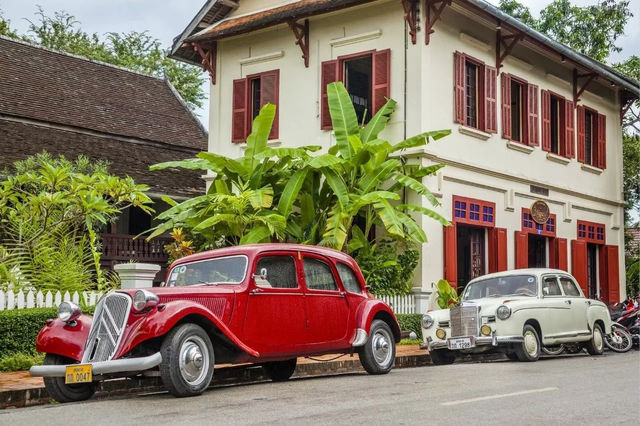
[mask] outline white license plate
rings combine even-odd
[[[475,339],[472,337],[463,337],[459,338],[452,338],[448,339],[448,348],[454,350],[462,349],[466,349],[475,347]]]

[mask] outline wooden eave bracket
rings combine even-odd
[[[638,98],[636,98],[632,96],[627,96],[627,92],[623,92],[622,91],[621,96],[620,122],[622,126],[624,123],[624,118],[627,113],[630,109],[631,107],[637,99]]]
[[[201,59],[201,63],[204,69],[208,72],[210,76],[211,82],[214,86],[216,83],[216,69],[217,47],[217,42],[212,42],[212,43],[205,45],[204,44],[195,42],[191,43],[195,51],[200,55]]]
[[[575,108],[580,100],[580,97],[591,82],[597,77],[597,73],[590,73],[580,74],[576,68],[574,68],[573,73],[573,98]],[[584,78],[586,79],[580,88],[580,78]]]
[[[404,10],[404,19],[409,27],[409,33],[411,37],[412,44],[416,44],[417,40],[417,31],[419,30],[417,22],[418,22],[418,4],[419,0],[401,0],[402,5]]]
[[[294,20],[288,21],[289,26],[293,32],[296,40],[295,42],[301,49],[305,67],[309,68],[309,20],[305,19],[303,24],[299,23]]]
[[[499,75],[499,73],[504,61],[508,55],[510,55],[512,51],[516,44],[524,39],[525,35],[523,32],[519,32],[507,35],[502,35],[501,29],[498,29],[496,33],[496,68]]]
[[[430,42],[430,35],[436,31],[433,28],[435,24],[441,16],[442,13],[446,6],[451,4],[451,0],[425,0],[426,27],[425,36],[425,43],[427,46]]]

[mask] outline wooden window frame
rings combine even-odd
[[[519,84],[521,89],[520,108],[520,141],[513,138],[513,119],[511,119],[511,136],[509,140],[516,143],[520,143],[525,145],[529,145],[528,140],[528,124],[527,120],[528,102],[528,94],[527,92],[528,82],[525,80],[510,74],[509,84],[511,85],[510,92],[511,97],[509,100],[510,104],[513,96],[513,83]],[[511,110],[513,116],[513,107],[512,105]]]
[[[463,224],[488,228],[495,228],[496,212],[496,207],[495,203],[482,200],[454,195],[452,198],[452,222],[456,224]],[[456,208],[456,202],[465,204],[464,209],[464,215],[460,214],[456,217],[456,211],[462,212],[462,210]],[[484,220],[490,214],[485,210],[491,208],[491,220]],[[477,211],[471,209],[472,204],[479,207]],[[470,216],[478,214],[478,219],[475,219]]]
[[[583,241],[590,243],[603,245],[606,244],[606,228],[605,224],[601,223],[579,220],[577,222],[577,239]]]
[[[583,131],[585,135],[584,157],[585,159],[584,164],[586,164],[594,167],[598,167],[599,157],[598,146],[598,111],[591,107],[583,106],[585,114],[584,127]],[[591,133],[591,158],[587,162],[586,156],[587,148],[586,125],[587,120],[586,115],[587,112],[589,112],[592,118],[593,122]]]
[[[555,238],[557,234],[557,226],[558,226],[556,214],[550,214],[547,223],[541,225],[536,223],[531,217],[531,211],[527,208],[522,208],[521,217],[521,232],[542,236]]]
[[[566,147],[567,143],[566,138],[566,116],[565,112],[566,108],[566,98],[563,96],[551,90],[547,90],[549,93],[549,99],[550,103],[549,107],[549,111],[551,111],[551,103],[553,98],[557,98],[559,103],[558,114],[558,127],[557,131],[558,135],[558,151],[554,152],[551,148],[548,152],[565,157],[569,156],[568,155]],[[550,148],[552,145],[552,141],[550,138]],[[551,114],[550,116],[550,126],[551,124]],[[550,127],[550,132],[553,130]],[[550,137],[551,139],[551,132]]]
[[[486,123],[484,95],[485,83],[485,70],[486,64],[482,61],[467,54],[464,54],[464,58],[465,64],[464,68],[465,96],[465,101],[463,106],[465,110],[465,121],[464,126],[482,131],[486,131]],[[476,87],[476,126],[473,126],[467,123],[468,117],[466,113],[466,79],[467,75],[466,71],[467,61],[478,67]]]
[[[276,82],[274,103],[276,107],[276,111],[271,132],[268,139],[271,140],[275,140],[279,139],[279,110],[280,72],[279,68],[258,73],[251,74],[241,79],[235,80],[233,81],[244,80],[245,82],[244,106],[245,104],[244,131],[243,138],[234,140],[233,135],[231,140],[235,143],[246,143],[246,139],[251,132],[253,117],[253,99],[252,82],[257,79],[261,79],[265,75],[275,75]],[[264,89],[261,82],[261,97],[262,98]],[[263,106],[261,98],[260,101],[261,107]],[[233,128],[233,118],[232,116],[232,130]],[[232,93],[232,98],[236,94]]]

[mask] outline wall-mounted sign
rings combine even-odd
[[[531,216],[534,221],[539,224],[544,224],[548,221],[550,214],[550,210],[548,205],[545,201],[541,200],[537,200],[530,206]]]

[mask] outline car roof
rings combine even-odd
[[[264,252],[275,251],[298,251],[326,256],[342,261],[350,265],[355,265],[353,258],[345,253],[331,248],[310,245],[283,243],[265,243],[261,244],[253,244],[229,247],[217,249],[195,254],[181,258],[175,261],[172,265],[223,256],[238,255],[246,255],[252,257]]]
[[[469,282],[471,283],[476,281],[483,280],[489,278],[495,278],[518,275],[534,275],[539,276],[545,274],[561,274],[569,276],[571,275],[566,271],[558,269],[546,268],[526,268],[524,269],[516,269],[505,271],[493,273],[481,276],[474,279]]]

